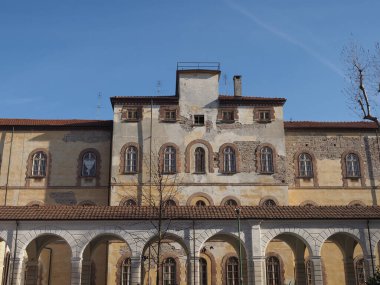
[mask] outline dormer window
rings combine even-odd
[[[204,115],[194,115],[194,125],[197,126],[203,126],[205,121],[204,120]]]

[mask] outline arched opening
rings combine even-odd
[[[6,244],[1,238],[0,240],[0,279],[1,285],[7,285],[10,272],[10,264],[11,256],[9,248]]]
[[[324,279],[327,284],[362,285],[363,279],[366,280],[367,274],[365,271],[366,267],[362,259],[363,255],[362,247],[354,237],[346,233],[338,233],[329,237],[324,243],[321,250],[321,255],[323,267],[323,273]]]
[[[39,285],[58,284],[67,285],[71,284],[71,257],[72,255],[70,246],[62,237],[50,234],[45,234],[36,238],[27,245],[24,263],[24,285]]]
[[[241,243],[242,249],[242,255],[240,259],[239,254],[239,242],[238,238],[227,234],[217,234],[208,239],[201,248],[200,257],[205,259],[207,262],[207,272],[202,274],[207,275],[207,283],[201,283],[208,285],[213,285],[217,284],[228,285],[240,284],[240,277],[243,281],[243,284],[247,284],[247,257],[243,242]],[[242,276],[240,276],[240,265],[242,270]],[[201,262],[198,266],[202,266]]]
[[[89,285],[114,284],[127,285],[131,284],[131,251],[129,246],[121,237],[111,234],[102,234],[102,235],[95,237],[85,248],[83,252],[82,269],[82,284]]]
[[[142,259],[142,276],[144,285],[157,285],[157,274],[159,274],[159,285],[172,284],[174,285],[187,284],[187,276],[191,269],[188,257],[188,251],[184,243],[180,238],[170,234],[165,233],[160,243],[160,250],[157,236],[153,238],[144,247]]]
[[[310,254],[308,247],[301,238],[290,233],[283,233],[272,239],[268,244],[265,251],[266,257],[266,273],[267,285],[279,285],[292,284],[309,285],[313,278],[312,273],[312,264],[309,258]]]

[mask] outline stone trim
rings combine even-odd
[[[349,179],[360,180],[362,188],[366,186],[365,181],[365,175],[363,158],[361,157],[360,153],[354,150],[347,150],[342,153],[341,158],[342,175],[343,187],[348,187],[348,181]],[[351,153],[356,154],[359,160],[360,176],[358,177],[347,177],[346,160],[346,156]]]
[[[180,203],[178,199],[174,197],[169,197],[171,196],[167,197],[168,198],[164,199],[163,203],[164,202],[165,207],[171,207],[167,205],[166,206],[167,201],[171,200],[175,202],[175,205],[178,206],[180,205]]]
[[[237,205],[240,206],[241,204],[240,200],[234,196],[229,195],[229,196],[224,197],[221,202],[220,205],[223,206],[224,206],[224,205],[227,201],[231,199],[237,202]]]
[[[127,196],[127,197],[122,198],[119,203],[119,206],[127,206],[125,205],[123,204],[129,200],[133,200],[136,204],[136,206],[138,206],[137,199],[131,196]]]
[[[232,175],[240,172],[241,164],[240,153],[238,147],[233,143],[224,143],[224,144],[220,146],[218,155],[219,157],[219,173],[227,174],[228,175]],[[235,172],[230,173],[224,171],[224,149],[228,147],[230,147],[234,150],[236,162],[235,160],[235,168],[236,166]]]
[[[142,120],[143,118],[143,110],[142,106],[130,106],[124,105],[121,111],[121,120],[124,122],[137,122]],[[128,116],[128,112],[130,111],[136,111],[137,113],[137,118],[135,119],[129,119]]]
[[[225,107],[221,106],[218,108],[217,119],[217,123],[233,123],[238,121],[239,119],[238,108],[236,107]],[[234,120],[228,121],[223,120],[223,112],[233,112],[233,119]]]
[[[168,142],[170,143],[166,143],[161,146],[159,152],[159,165],[160,169],[163,174],[174,174],[182,172],[180,166],[181,168],[180,154],[179,147],[174,143]],[[164,170],[164,152],[167,147],[168,147],[171,146],[175,148],[176,152],[176,171],[172,173],[165,173]]]
[[[161,280],[159,280],[159,285],[162,285],[163,283],[163,269],[164,261],[169,258],[175,259],[174,260],[176,265],[176,269],[175,284],[181,284],[181,263],[178,256],[174,256],[174,255],[170,253],[164,254],[166,253],[163,253],[161,259],[161,265],[159,269],[160,271]],[[187,276],[184,278],[187,279]]]
[[[159,118],[158,118],[160,122],[170,123],[174,123],[177,122],[180,115],[180,110],[179,105],[160,105],[159,112]],[[176,118],[173,120],[169,120],[165,118],[165,115],[166,111],[175,111],[176,113]]]
[[[233,257],[237,259],[239,264],[240,261],[238,256],[237,253],[228,253],[223,256],[220,266],[221,266],[221,272],[222,280],[222,285],[227,285],[227,262],[229,258]],[[243,280],[245,279],[247,278],[244,278],[244,272],[246,272],[243,268]],[[246,281],[246,280],[242,283],[244,284]],[[242,259],[244,260],[243,257]],[[240,276],[240,271],[239,274]]]
[[[134,142],[129,142],[125,144],[124,144],[120,151],[119,169],[119,173],[122,174],[127,175],[131,175],[139,173],[143,172],[142,171],[142,159],[143,155],[142,148],[138,143]],[[135,147],[137,150],[137,168],[136,166],[137,172],[125,172],[126,158],[126,152],[129,147],[131,147],[131,146]]]
[[[96,186],[100,186],[100,179],[101,171],[100,173],[101,165],[101,157],[100,153],[97,149],[93,148],[87,148],[83,150],[82,150],[79,155],[77,161],[77,175],[76,184],[77,186],[81,186],[81,180],[84,179],[95,179],[96,181]],[[92,152],[95,154],[96,158],[96,171],[95,176],[91,176],[87,177],[88,176],[82,176],[82,168],[83,156],[88,152]]]
[[[48,149],[42,148],[38,148],[31,151],[29,155],[27,161],[26,173],[25,186],[28,187],[30,186],[30,179],[39,179],[44,180],[44,185],[47,187],[50,183],[50,177],[52,161],[52,157]],[[46,171],[45,176],[34,176],[32,175],[33,161],[33,156],[39,152],[43,152],[46,156]]]
[[[277,199],[276,197],[272,196],[265,196],[262,198],[261,199],[259,203],[259,206],[267,207],[263,204],[268,200],[273,200],[276,204],[276,206],[280,206],[280,204]]]
[[[280,269],[280,284],[278,285],[283,285],[285,281],[285,273],[284,264],[282,259],[280,255],[274,252],[267,252],[265,256],[265,275],[267,278],[267,262],[268,258],[272,257],[276,257],[279,261]],[[266,277],[265,279],[267,279]]]
[[[186,205],[189,206],[195,206],[195,203],[192,202],[196,202],[195,200],[197,197],[202,198],[203,198],[208,201],[209,205],[205,205],[208,206],[212,205],[213,207],[214,203],[211,196],[203,192],[199,192],[192,194],[187,200]]]
[[[313,179],[313,183],[314,187],[319,187],[318,179],[318,175],[317,162],[315,155],[311,151],[302,149],[302,150],[297,151],[294,155],[294,170],[295,174],[294,179],[295,183],[295,187],[300,187],[300,180],[303,179]],[[311,157],[312,167],[312,176],[310,177],[300,177],[299,172],[299,156],[304,153],[307,154]]]
[[[193,153],[190,153],[192,149],[192,147],[196,144],[202,144],[207,148],[208,156],[208,170],[209,174],[214,172],[213,163],[214,165],[213,158],[213,151],[212,147],[210,143],[206,141],[201,139],[197,139],[190,142],[187,146],[185,152],[185,171],[186,173],[190,173],[191,161],[193,161],[194,157]]]
[[[131,275],[132,274],[131,265],[131,258],[129,254],[123,254],[118,260],[116,263],[116,267],[115,280],[116,283],[114,284],[121,284],[121,274],[122,272],[121,267],[125,259],[130,259],[130,266],[129,270],[130,270],[129,274]],[[130,278],[132,277],[130,276],[129,276]]]
[[[203,258],[207,261],[210,261],[210,264],[211,272],[207,271],[207,274],[210,274],[211,284],[212,285],[216,285],[216,279],[217,273],[216,266],[216,262],[215,258],[211,252],[206,250],[206,251],[201,252],[201,253],[198,259]]]
[[[259,145],[256,150],[256,172],[260,174],[269,175],[276,173],[277,169],[277,153],[273,145],[269,143],[263,143]],[[269,147],[272,151],[272,156],[273,162],[272,160],[273,166],[273,172],[262,172],[261,169],[261,150],[265,147]]]

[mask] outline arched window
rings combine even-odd
[[[126,199],[128,200],[124,201],[122,205],[125,206],[132,207],[137,206],[137,204],[135,200],[133,199]]]
[[[130,258],[125,258],[121,264],[121,268],[120,272],[121,274],[120,278],[121,282],[121,285],[130,285],[131,277],[131,269],[130,271],[131,266],[131,262]]]
[[[238,204],[236,200],[232,199],[228,199],[225,203],[224,205],[227,206],[238,206]]]
[[[261,173],[272,173],[274,172],[273,159],[273,152],[271,148],[269,147],[263,147],[260,152],[261,168]]]
[[[313,173],[312,160],[310,155],[306,153],[303,153],[299,155],[298,163],[299,171],[299,176],[308,178],[313,177]]]
[[[278,258],[274,256],[271,256],[266,259],[266,265],[267,281],[267,285],[280,285],[280,262]]]
[[[272,207],[277,206],[277,203],[272,199],[266,199],[262,204],[262,206],[268,207]]]
[[[226,264],[226,269],[227,277],[226,275],[227,285],[238,285],[239,283],[239,263],[237,258],[235,257],[229,257]]]
[[[2,285],[6,285],[8,284],[7,280],[9,271],[10,259],[10,254],[11,253],[7,252],[4,257],[3,265],[2,280]]]
[[[224,153],[224,173],[235,173],[236,171],[236,157],[234,149],[231,147],[226,147],[224,150],[223,155]]]
[[[165,206],[171,207],[172,206],[176,206],[176,202],[174,200],[170,199],[169,199],[165,201]]]
[[[169,146],[165,148],[164,153],[164,167],[163,172],[166,173],[175,173],[176,171],[176,150],[173,146]]]
[[[306,277],[307,285],[313,285],[313,265],[311,260],[307,260],[305,264]]]
[[[133,146],[129,146],[126,150],[125,155],[125,170],[124,168],[125,173],[135,173],[137,172],[138,154],[137,148]]]
[[[202,200],[198,200],[195,205],[198,207],[201,207],[206,206],[206,203]]]
[[[348,153],[345,158],[346,168],[346,176],[349,177],[356,178],[360,177],[360,169],[359,158],[356,154],[352,153]]]
[[[168,258],[164,261],[163,266],[163,285],[175,285],[176,283],[176,263],[174,259],[172,258]]]
[[[356,285],[362,285],[366,284],[365,282],[364,265],[364,260],[362,257],[355,262],[355,269],[356,281]]]
[[[199,285],[207,285],[208,283],[208,277],[207,266],[207,262],[204,258],[200,258],[199,261]]]
[[[97,161],[97,157],[96,157],[95,153],[90,151],[85,153],[84,154],[82,158],[82,167],[81,176],[84,177],[94,177],[96,176],[96,172],[97,164],[96,166]]]
[[[45,153],[41,151],[39,151],[33,155],[32,162],[32,176],[46,177],[46,169],[47,157]]]
[[[194,154],[195,156],[195,173],[205,173],[205,152],[203,148],[199,147],[197,147]]]

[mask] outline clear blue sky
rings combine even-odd
[[[230,90],[232,94],[232,75],[237,74],[243,75],[243,95],[255,96],[284,97],[288,99],[285,109],[285,118],[296,120],[356,120],[360,119],[348,108],[343,91],[345,84],[342,75],[344,71],[341,56],[343,46],[354,39],[370,49],[380,38],[380,0],[374,0],[260,0],[239,1],[229,0],[194,0],[190,1],[174,0],[109,1],[87,0],[0,1],[0,118],[79,118],[112,119],[112,110],[108,98],[117,95],[156,95],[156,82],[161,80],[161,94],[174,94],[176,61],[220,61],[223,74],[228,76]],[[98,92],[102,92],[101,109],[97,112]],[[221,93],[226,90],[221,80]]]

